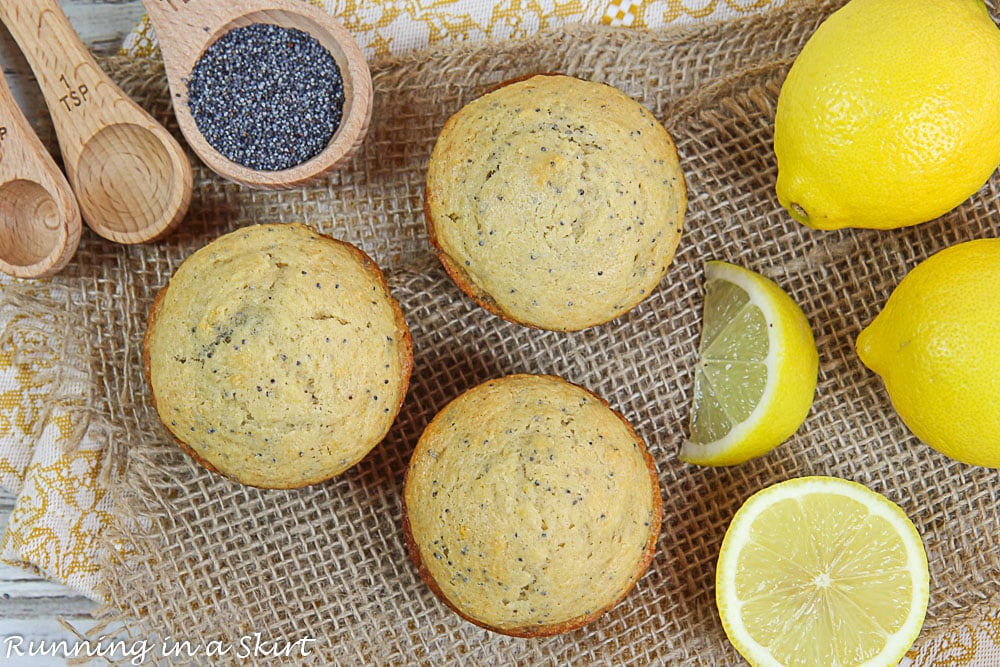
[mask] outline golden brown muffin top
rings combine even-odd
[[[605,322],[633,308],[657,286],[672,260],[681,235],[686,204],[686,188],[673,141],[665,129],[643,106],[611,86],[559,75],[540,75],[504,86],[469,103],[449,119],[438,138],[429,161],[425,207],[430,236],[447,271],[463,289],[484,306],[507,319],[544,329],[575,330]]]
[[[249,485],[278,488],[296,487],[328,479],[358,462],[385,436],[398,411],[407,389],[412,360],[410,334],[377,266],[361,250],[297,224],[251,226],[220,237],[185,260],[158,297],[150,316],[144,351],[148,378],[159,417],[186,450],[207,467]]]
[[[657,477],[645,445],[625,419],[588,391],[554,376],[514,375],[480,384],[451,402],[428,424],[413,453],[404,488],[404,522],[411,553],[424,579],[447,604],[470,621],[503,633],[524,636],[553,634],[581,626],[610,608],[629,591],[650,562],[661,522],[661,502]]]

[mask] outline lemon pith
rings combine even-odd
[[[922,540],[902,508],[863,485],[833,477],[804,477],[775,484],[751,496],[735,514],[721,546],[716,579],[716,601],[726,635],[751,665],[896,665],[921,630],[929,596],[929,574]]]
[[[696,368],[690,424],[690,437],[682,446],[679,456],[685,462],[706,465],[735,465],[768,452],[792,435],[804,421],[812,404],[817,378],[818,354],[808,321],[796,303],[774,282],[754,272],[726,262],[710,261],[705,266],[706,292],[702,334]]]
[[[918,264],[898,284],[878,316],[859,334],[855,348],[862,362],[881,377],[893,405],[905,425],[921,440],[951,458],[973,465],[1000,467],[1000,416],[995,398],[1000,394],[1000,264],[1000,239],[979,239],[948,247]]]
[[[853,0],[826,19],[809,39],[782,84],[776,111],[774,148],[778,164],[776,191],[780,203],[801,223],[824,230],[845,227],[895,228],[929,221],[954,208],[980,188],[1000,163],[1000,32],[981,0],[936,0],[932,2],[900,2],[896,0]]]

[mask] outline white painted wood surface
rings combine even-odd
[[[99,605],[60,584],[48,581],[25,570],[0,563],[0,665],[14,665],[26,667],[48,667],[65,664],[63,660],[47,656],[17,656],[13,646],[8,656],[8,639],[13,638],[21,639],[24,647],[40,642],[75,641],[75,635],[62,624],[62,619],[83,631],[91,626],[90,615]],[[145,13],[139,0],[59,0],[73,26],[94,52],[100,55],[115,53],[125,37]],[[32,125],[57,159],[59,153],[51,127],[47,121],[47,110],[29,67],[6,29],[0,26],[0,66],[15,96]],[[16,497],[0,487],[0,535],[5,530]],[[19,2],[23,0],[0,0],[0,2]],[[908,659],[900,666],[910,664]]]
[[[18,656],[14,646],[7,643],[21,637],[24,648],[39,641],[74,640],[74,635],[59,622],[61,618],[82,629],[88,628],[89,614],[98,607],[95,603],[63,586],[16,567],[0,564],[0,665],[7,664],[29,667],[62,665],[64,660],[47,656]],[[144,14],[140,0],[60,0],[61,5],[84,42],[97,54],[116,53],[124,38]],[[14,94],[26,116],[54,155],[59,159],[54,135],[47,121],[47,110],[29,67],[5,28],[0,25],[0,66]],[[0,532],[5,530],[15,499],[7,490],[0,490]],[[0,0],[0,2],[17,2],[22,0]]]

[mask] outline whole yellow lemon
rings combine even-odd
[[[778,164],[777,193],[779,201],[801,223],[820,229],[855,227],[889,229],[930,221],[955,207],[980,188],[1000,162],[1000,32],[982,0],[852,0],[821,23],[794,62],[781,89],[776,110],[774,146]]]
[[[1000,468],[1000,239],[981,239],[956,245],[934,254],[910,271],[894,290],[883,309],[857,339],[856,346],[861,362],[882,377],[893,405],[908,428],[923,441],[944,454],[965,463]]]

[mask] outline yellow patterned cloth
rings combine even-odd
[[[65,400],[53,408],[49,389],[60,385],[64,393],[86,395],[86,378],[53,378],[60,349],[49,322],[24,322],[16,308],[7,308],[0,321],[7,333],[0,348],[0,485],[18,497],[0,548],[0,558],[66,584],[90,598],[101,599],[98,558],[105,546],[100,536],[111,520],[110,502],[99,482],[100,452],[87,435],[88,424]],[[437,43],[489,39],[514,39],[545,29],[573,23],[598,23],[656,29],[673,23],[731,18],[784,4],[785,0],[501,0],[495,3],[476,0],[307,0],[325,8],[353,33],[368,58],[407,53]],[[922,667],[932,665],[1000,665],[1000,615],[1000,611],[978,624],[961,627],[911,653],[902,664]],[[147,20],[143,20],[123,43],[123,52],[139,57],[156,52],[156,38]]]
[[[573,23],[595,23],[654,28],[681,22],[724,19],[761,11],[784,4],[786,0],[501,0],[494,2],[479,0],[307,0],[324,8],[353,34],[368,58],[407,53],[438,43],[492,39],[514,39],[532,34],[542,29]],[[127,53],[139,56],[152,54],[156,47],[155,35],[145,19],[126,40],[122,49]]]
[[[900,667],[995,667],[1000,664],[1000,610],[994,609],[976,624],[966,624],[954,629],[910,654]]]
[[[0,346],[0,485],[17,496],[0,547],[2,561],[43,575],[93,599],[100,599],[98,558],[104,548],[101,538],[104,527],[111,521],[110,500],[100,482],[101,453],[97,438],[87,437],[87,411],[82,408],[89,393],[88,378],[57,363],[67,351],[66,333],[53,330],[52,323],[34,321],[11,303],[0,311],[0,327],[5,333]]]
[[[47,322],[29,322],[9,304],[0,315],[0,329],[7,331],[0,348],[0,484],[17,498],[0,546],[0,559],[65,584],[89,598],[102,600],[97,558],[106,547],[100,537],[111,520],[111,503],[99,481],[101,454],[96,438],[87,437],[84,411],[68,407],[65,399],[53,405],[52,388],[86,397],[87,378],[54,378],[62,338]],[[641,27],[657,27],[676,22],[729,18],[778,6],[786,0],[502,0],[498,3],[475,0],[308,0],[330,12],[353,34],[369,58],[406,53],[437,43],[489,39],[511,39],[526,36],[543,29],[571,23],[600,23]],[[157,42],[148,20],[144,19],[127,38],[121,50],[137,57],[153,55]]]

